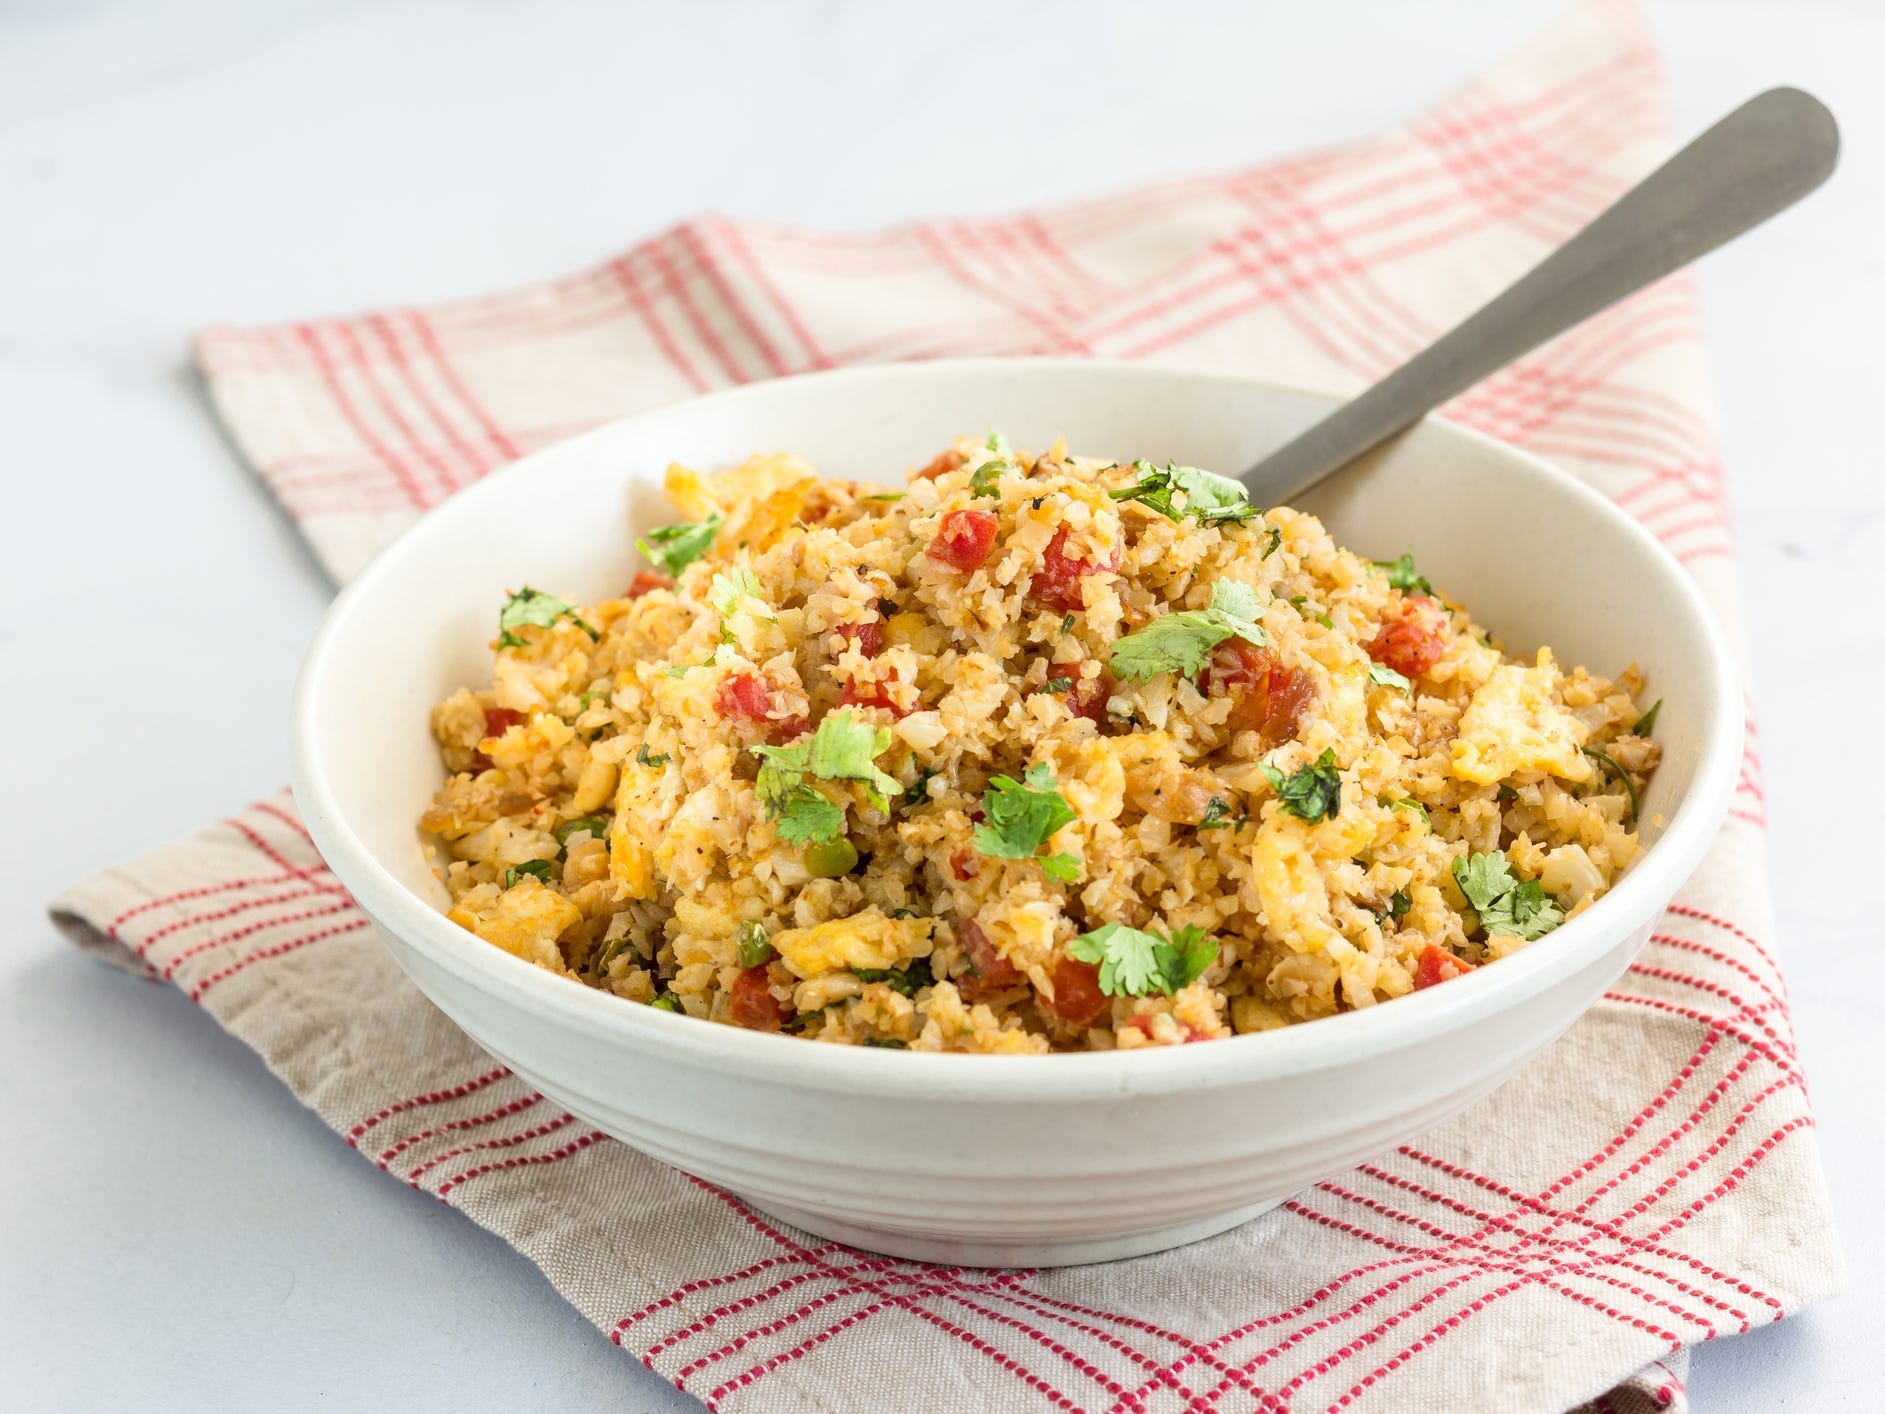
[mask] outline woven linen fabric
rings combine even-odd
[[[1466,1115],[1227,1234],[1159,1256],[1060,1271],[973,1271],[891,1260],[814,1239],[595,1132],[492,1062],[408,984],[315,851],[284,792],[187,840],[81,882],[53,905],[80,944],[177,986],[250,1046],[361,1155],[507,1238],[619,1346],[715,1409],[839,1410],[879,1404],[934,1410],[1560,1410],[1588,1401],[1613,1410],[1684,1407],[1685,1347],[1775,1320],[1837,1289],[1840,1267],[1771,933],[1759,760],[1751,741],[1724,834],[1629,973],[1567,1036]],[[502,296],[287,327],[206,331],[196,353],[219,415],[335,577],[343,580],[431,504],[518,455],[618,415],[744,380],[849,363],[961,353],[1096,353],[1357,390],[1539,259],[1668,152],[1660,63],[1634,7],[1591,2],[1415,122],[1369,142],[1001,220],[914,223],[876,234],[837,236],[719,218],[690,221],[580,275]],[[1675,278],[1640,294],[1467,393],[1447,413],[1572,470],[1639,517],[1697,577],[1731,626],[1736,618],[1728,524],[1691,284]]]

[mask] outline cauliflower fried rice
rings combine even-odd
[[[1338,546],[1311,515],[1248,505],[1236,485],[1197,469],[1015,451],[993,436],[959,442],[898,489],[822,478],[797,457],[765,454],[715,476],[671,466],[666,491],[686,519],[639,542],[650,563],[620,597],[585,606],[523,587],[502,608],[491,687],[454,692],[431,715],[448,777],[420,824],[438,842],[453,920],[491,945],[620,998],[736,1025],[843,1043],[954,1051],[1021,1052],[1185,1044],[1310,1020],[1432,987],[1529,944],[1603,895],[1637,853],[1636,802],[1660,755],[1635,667],[1613,680],[1507,655],[1405,557],[1373,562]]]

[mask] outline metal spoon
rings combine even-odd
[[[1241,478],[1258,505],[1287,503],[1485,377],[1626,296],[1691,262],[1785,209],[1821,185],[1836,166],[1840,138],[1833,116],[1816,98],[1795,88],[1775,88],[1754,98],[1719,121],[1610,206],[1558,250],[1437,341],[1256,465]]]

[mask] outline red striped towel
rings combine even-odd
[[[1749,751],[1725,833],[1627,977],[1555,1048],[1462,1118],[1231,1233],[1179,1251],[1104,1267],[994,1273],[924,1267],[816,1241],[594,1132],[485,1057],[402,978],[312,847],[285,793],[167,849],[79,884],[54,909],[79,942],[182,987],[368,1159],[508,1238],[623,1349],[717,1408],[823,1410],[868,1405],[884,1390],[917,1409],[1557,1410],[1591,1399],[1610,1408],[1681,1407],[1685,1346],[1777,1319],[1835,1290],[1840,1270],[1763,887],[1763,795],[1751,720]],[[719,218],[688,222],[580,275],[503,296],[289,327],[206,331],[196,349],[218,412],[335,577],[343,580],[427,507],[513,457],[617,415],[729,383],[851,362],[963,353],[1094,352],[1355,390],[1392,366],[1562,240],[1665,154],[1668,130],[1657,56],[1630,4],[1597,0],[1413,123],[1371,142],[1003,220],[917,223],[870,235],[829,235]],[[1735,618],[1730,542],[1691,284],[1676,278],[1645,292],[1459,398],[1450,415],[1569,467],[1642,518]]]

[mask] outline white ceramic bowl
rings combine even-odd
[[[411,978],[485,1049],[583,1120],[815,1234],[895,1255],[969,1265],[1063,1264],[1141,1254],[1214,1233],[1258,1214],[1305,1186],[1411,1139],[1489,1091],[1571,1024],[1626,967],[1722,822],[1739,761],[1742,705],[1712,618],[1688,576],[1645,531],[1575,480],[1502,444],[1431,422],[1303,500],[1347,547],[1388,558],[1412,547],[1422,569],[1521,652],[1548,641],[1565,661],[1609,673],[1637,660],[1664,703],[1657,729],[1666,756],[1642,803],[1650,848],[1595,908],[1514,956],[1417,995],[1298,1027],[1167,1050],[1014,1057],[938,1055],[832,1046],[707,1023],[626,1002],[532,967],[448,923],[414,823],[441,779],[427,709],[456,686],[489,681],[488,637],[505,589],[526,582],[588,600],[618,592],[637,566],[632,532],[673,519],[658,490],[669,460],[715,469],[759,450],[795,450],[830,475],[893,480],[962,434],[997,426],[1016,444],[1040,449],[1062,434],[1084,453],[1169,459],[1235,473],[1327,409],[1328,398],[1255,382],[1082,360],[977,360],[868,368],[767,382],[631,418],[531,456],[455,496],[390,548],[337,599],[307,655],[293,714],[296,799],[321,850]]]

